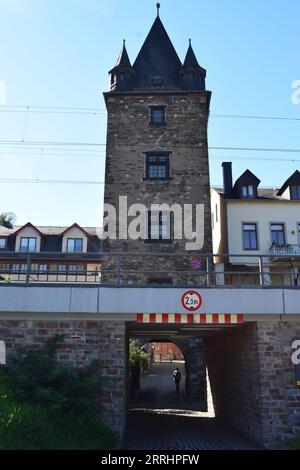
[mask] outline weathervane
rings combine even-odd
[[[157,10],[157,15],[159,18],[159,12],[161,5],[162,4],[158,3],[156,4]]]

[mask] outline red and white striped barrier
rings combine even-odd
[[[135,320],[139,323],[166,324],[200,324],[204,325],[209,324],[240,324],[244,323],[244,316],[241,314],[137,314],[137,319]]]

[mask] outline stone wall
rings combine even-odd
[[[210,93],[206,92],[157,93],[107,94],[106,101],[108,116],[105,185],[104,201],[118,207],[120,194],[128,197],[128,206],[139,203],[145,205],[149,211],[151,204],[189,204],[204,204],[204,240],[203,253],[211,253],[212,248],[208,153],[207,144],[207,124]],[[171,271],[187,269],[191,271],[190,260],[179,258],[174,262],[170,259],[140,258],[129,260],[124,256],[123,265],[133,272],[130,278],[128,273],[123,281],[129,280],[133,283],[140,279],[147,284],[147,278],[138,273],[143,266],[149,269],[165,268],[165,275],[161,273],[154,273],[148,277],[172,278],[174,283],[187,282],[186,277],[175,276]],[[125,240],[112,240],[103,242],[103,250],[119,252],[126,254],[126,252],[169,253],[185,252],[185,240],[174,240],[170,243]],[[145,180],[145,152],[170,152],[170,180]],[[162,105],[166,106],[167,123],[158,127],[149,124],[149,106]],[[107,269],[115,265],[107,259],[103,259],[103,265]],[[104,281],[112,278],[107,274],[103,276]],[[126,228],[125,224],[117,217],[121,226]],[[196,282],[202,284],[198,274]],[[189,280],[193,284],[192,271]]]
[[[291,434],[294,424],[300,426],[300,422],[295,422],[295,416],[299,416],[300,408],[300,387],[296,388],[294,367],[291,360],[293,338],[300,335],[300,325],[296,322],[259,322],[246,324],[242,327],[214,336],[205,340],[205,353],[211,384],[216,416],[229,423],[254,440],[266,447],[280,445],[285,434]]]
[[[300,422],[300,388],[296,386],[295,377],[295,370],[291,360],[292,350],[291,346],[294,338],[300,336],[300,322],[259,322],[257,325],[257,339],[260,368],[261,411],[263,426],[264,441],[267,445],[274,444],[280,441],[285,434],[292,434],[293,426],[297,425],[299,430]],[[298,416],[298,421],[294,421],[296,416]]]
[[[37,349],[42,347],[48,339],[56,335],[66,334],[64,342],[60,346],[57,353],[58,360],[75,367],[81,367],[89,364],[94,360],[99,360],[101,364],[101,373],[102,385],[99,394],[99,401],[102,407],[103,420],[122,436],[125,424],[126,410],[127,344],[125,322],[109,321],[96,322],[88,321],[0,321],[0,338],[5,341],[7,354],[7,364],[18,349],[28,347]]]
[[[260,398],[260,378],[257,347],[257,335],[255,323],[250,323],[241,327],[225,331],[211,337],[205,339],[205,356],[207,364],[216,416],[217,417],[229,423],[256,441],[262,444],[262,420],[260,410],[261,403]]]

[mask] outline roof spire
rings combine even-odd
[[[159,3],[156,4],[157,10],[157,17],[161,16],[160,15],[160,10],[161,4]]]

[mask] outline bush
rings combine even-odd
[[[102,450],[115,448],[117,440],[116,436],[112,431],[102,424],[96,404],[96,397],[99,392],[99,365],[94,363],[90,367],[79,370],[69,368],[58,364],[55,358],[55,353],[58,345],[64,337],[56,337],[46,345],[45,350],[26,350],[19,353],[10,368],[0,373],[0,449],[15,450],[23,449],[27,450],[76,449]]]
[[[57,336],[48,342],[43,350],[33,350],[29,349],[20,351],[12,362],[9,371],[9,376],[10,382],[14,391],[15,398],[20,401],[32,401],[45,407],[52,412],[58,413],[62,412],[67,413],[74,413],[90,409],[95,402],[95,399],[100,390],[99,367],[96,363],[92,363],[90,367],[79,369],[73,369],[64,365],[59,364],[55,358],[55,354],[59,344],[63,341],[64,336]]]

